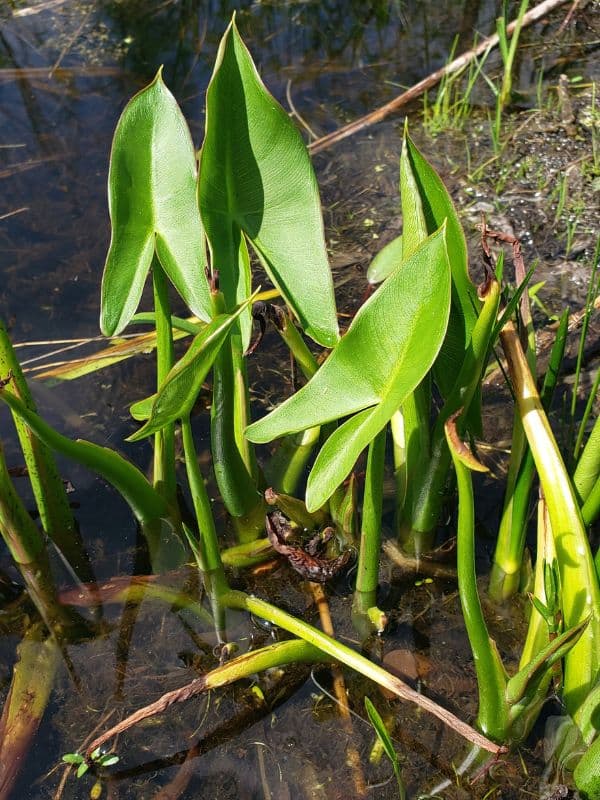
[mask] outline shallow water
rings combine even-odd
[[[99,284],[109,235],[105,189],[111,135],[125,101],[165,63],[165,79],[184,109],[197,145],[202,141],[203,99],[220,36],[236,4],[223,2],[79,2],[68,0],[33,15],[25,2],[5,3],[0,10],[0,271],[0,315],[10,323],[15,342],[95,336],[98,332]],[[248,682],[178,706],[119,739],[120,764],[112,768],[102,796],[113,798],[354,798],[354,777],[346,762],[350,744],[357,748],[371,798],[397,797],[388,763],[368,764],[374,733],[364,721],[363,698],[365,691],[395,723],[393,734],[411,798],[447,780],[443,798],[540,796],[542,763],[540,743],[498,764],[476,786],[458,785],[452,767],[465,755],[461,740],[409,705],[381,698],[375,686],[346,671],[354,732],[342,731],[327,670],[298,669],[257,679],[267,700],[263,703]],[[288,109],[290,100],[317,136],[376,107],[447,61],[455,34],[460,33],[459,50],[471,43],[472,31],[489,32],[498,9],[493,2],[248,2],[238,12],[238,25],[271,91]],[[26,799],[88,797],[93,779],[69,780],[58,795],[61,754],[82,748],[86,736],[214,666],[212,630],[190,614],[147,599],[139,606],[106,605],[104,635],[68,647],[72,674],[62,664],[47,713],[13,797]],[[398,117],[315,157],[335,280],[344,310],[353,311],[364,294],[364,272],[374,252],[398,231],[397,168],[402,121]],[[464,719],[477,713],[474,674],[453,582],[419,583],[387,565],[381,576],[393,625],[383,641],[369,643],[373,658],[400,651],[419,653],[417,679],[429,693]],[[500,226],[508,222],[524,240],[528,258],[542,256],[554,267],[547,276],[559,286],[548,302],[582,305],[587,267],[546,231],[545,206],[530,202],[532,178],[495,192],[493,182],[477,187],[463,168],[470,136],[483,151],[490,145],[478,130],[431,140],[419,128],[416,107],[409,114],[417,140],[440,167],[461,207],[482,202]],[[150,446],[125,444],[122,439],[134,429],[127,406],[150,389],[152,356],[143,356],[77,382],[52,388],[32,382],[43,416],[63,431],[121,449],[145,469],[151,462]],[[78,519],[99,580],[145,571],[135,549],[137,532],[127,510],[101,480],[66,462],[62,472],[73,484]],[[279,566],[268,577],[239,577],[286,608],[315,621],[314,605],[287,567]],[[0,613],[0,686],[7,689],[23,618],[10,623],[7,610]],[[558,172],[588,148],[588,141],[567,143],[554,132],[530,130],[540,152],[554,142],[552,168]],[[521,614],[500,618],[490,609],[491,624],[509,661],[516,656]],[[338,637],[358,645],[349,621],[348,586],[335,585],[331,602]],[[268,642],[270,634],[239,616],[232,617],[230,634],[243,648]],[[257,402],[271,393],[269,366],[259,360],[254,375]],[[580,50],[564,68],[594,77],[589,48]],[[524,56],[519,63],[521,88],[531,89],[540,63]],[[0,409],[0,424],[9,460],[19,462],[5,409]],[[466,221],[472,252],[476,254],[478,209],[473,207]],[[169,584],[197,593],[193,573],[172,575]],[[58,581],[68,587],[71,578],[55,557]],[[585,252],[588,223],[584,214],[578,230]],[[19,349],[24,360],[49,348]],[[0,565],[14,576],[7,554],[1,553]],[[482,540],[481,567],[492,543]],[[546,81],[555,79],[550,51]],[[202,421],[196,433],[206,442]]]

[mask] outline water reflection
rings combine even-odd
[[[196,141],[201,142],[203,96],[222,31],[237,6],[239,25],[271,90],[285,103],[286,85],[291,81],[290,98],[320,134],[390,98],[400,84],[409,84],[446,59],[455,31],[494,17],[489,3],[442,3],[383,0],[340,2],[258,2],[238,4],[227,0],[133,0],[129,2],[41,1],[39,14],[24,0],[0,8],[0,177],[3,189],[0,204],[0,255],[3,278],[0,313],[12,321],[16,340],[43,335],[54,338],[96,333],[98,284],[108,236],[105,190],[108,154],[114,124],[127,98],[151,78],[159,64],[165,63],[165,78],[182,104]]]

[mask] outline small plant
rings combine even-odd
[[[103,753],[100,748],[95,748],[89,756],[90,757],[77,753],[71,753],[63,755],[62,761],[77,768],[75,776],[79,779],[85,775],[91,767],[102,768],[106,768],[114,765],[120,761],[119,756],[113,753]]]
[[[406,796],[406,789],[402,779],[400,763],[392,741],[384,722],[379,713],[369,698],[365,696],[364,701],[366,710],[370,721],[374,729],[379,741],[392,765],[398,786],[398,795],[400,800],[405,800]]]

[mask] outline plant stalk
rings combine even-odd
[[[238,591],[229,591],[220,598],[225,607],[245,610],[271,622],[317,647],[330,657],[348,666],[368,678],[387,688],[397,696],[415,703],[441,720],[461,736],[489,751],[495,753],[503,752],[503,748],[497,745],[427,697],[414,690],[402,681],[348,647],[332,639],[322,632],[265,601]]]
[[[505,741],[509,735],[509,710],[505,695],[507,680],[503,665],[494,643],[490,638],[479,599],[475,566],[474,521],[474,505],[472,481],[470,469],[484,470],[459,439],[454,417],[446,425],[448,442],[456,473],[458,492],[457,557],[458,587],[465,625],[473,654],[479,693],[479,706],[477,725],[485,734],[499,741]]]
[[[353,612],[363,617],[367,616],[370,609],[376,607],[376,597],[379,578],[379,570],[381,543],[381,530],[383,499],[383,486],[386,440],[386,430],[385,426],[370,444],[368,450],[361,524],[361,535],[353,605]]]
[[[559,566],[562,591],[562,603],[565,629],[574,628],[589,617],[590,621],[579,640],[565,658],[564,698],[567,708],[576,721],[579,708],[597,681],[600,668],[600,587],[588,540],[576,497],[557,444],[542,405],[535,382],[528,367],[514,324],[510,321],[504,325],[500,335],[524,429],[533,455],[548,508]]]
[[[82,547],[77,532],[76,524],[70,508],[67,495],[52,454],[49,448],[35,436],[31,436],[31,431],[21,418],[13,411],[13,418],[24,457],[43,528],[56,544],[71,564],[75,565],[86,562],[82,557]],[[6,379],[10,373],[13,379],[3,388],[5,392],[15,395],[29,409],[35,413],[36,408],[4,324],[0,320],[0,379]]]
[[[174,362],[174,353],[170,307],[168,292],[168,281],[158,259],[155,254],[152,265],[152,271],[156,335],[156,361],[157,367],[156,378],[157,392],[160,390]],[[154,459],[153,482],[155,489],[164,496],[167,503],[173,510],[177,509],[176,490],[174,431],[174,423],[169,423],[154,435]]]

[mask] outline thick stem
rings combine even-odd
[[[489,635],[478,595],[475,564],[474,523],[474,505],[472,481],[469,467],[462,455],[467,449],[459,440],[455,425],[450,420],[447,424],[447,436],[456,473],[459,499],[457,530],[457,567],[459,592],[465,625],[473,654],[479,692],[478,726],[485,734],[504,742],[509,736],[509,709],[505,698],[506,678],[503,666],[495,645]],[[473,469],[478,463],[471,457]]]
[[[174,362],[174,354],[170,308],[167,279],[156,255],[152,267],[156,336],[157,371],[156,375],[157,391],[160,390]],[[176,490],[174,434],[174,423],[169,423],[154,435],[154,471],[153,480],[154,486],[164,497],[171,508],[177,508]]]
[[[53,539],[71,564],[86,563],[82,556],[82,547],[78,538],[76,526],[69,504],[66,492],[50,449],[34,435],[18,414],[13,411],[13,418],[27,467],[30,480],[44,530]],[[4,391],[17,396],[27,408],[35,412],[36,408],[5,327],[0,320],[0,379],[6,379],[10,373],[13,379],[4,387]]]
[[[289,349],[292,355],[306,379],[310,380],[318,369],[318,364],[316,359],[308,347],[294,323],[285,313],[277,314],[275,326],[279,334]]]
[[[600,477],[600,416],[598,416],[584,448],[580,456],[574,473],[573,480],[575,488],[578,498],[582,504],[586,503]]]
[[[361,526],[361,536],[353,606],[353,611],[362,616],[366,615],[370,609],[376,606],[376,597],[379,575],[383,497],[383,483],[386,441],[386,428],[384,428],[369,445],[364,490]]]
[[[64,637],[64,632],[76,620],[70,611],[59,603],[43,537],[15,491],[8,473],[0,444],[0,534],[4,540],[21,574],[31,599],[48,629],[60,642]]]
[[[431,449],[426,471],[420,478],[420,484],[413,489],[412,502],[407,504],[404,527],[431,535],[438,520],[444,497],[444,488],[447,482],[451,459],[446,440],[444,429],[446,421],[461,407],[468,416],[468,411],[479,385],[481,377],[490,349],[490,341],[495,323],[499,301],[500,289],[497,281],[490,279],[480,287],[478,294],[483,304],[473,330],[471,338],[458,376],[454,385],[437,417],[431,439]],[[458,424],[462,425],[463,416]]]
[[[253,450],[244,436],[244,431],[249,422],[247,379],[240,331],[234,330],[214,361],[213,372],[213,397],[211,409],[211,443],[215,476],[224,503],[228,511],[235,519],[241,542],[257,538],[263,519],[263,501],[257,487],[257,469]],[[224,312],[224,301],[222,295],[216,291],[213,295],[213,310],[215,315]]]
[[[40,557],[45,556],[43,537],[15,490],[5,461],[1,441],[0,443],[0,531],[11,554],[17,564],[25,564],[37,561]]]
[[[57,432],[13,395],[0,388],[0,398],[17,414],[46,445],[101,475],[121,493],[142,525],[156,521],[162,518],[169,519],[170,511],[162,496],[154,490],[141,471],[117,453],[107,448],[82,440],[72,440]]]
[[[524,429],[533,455],[548,508],[559,566],[562,591],[562,600],[565,628],[574,628],[590,616],[590,621],[579,640],[565,658],[564,698],[569,711],[576,719],[578,710],[597,680],[600,667],[600,587],[588,540],[576,497],[557,444],[542,406],[535,382],[529,369],[514,324],[509,321],[503,328],[500,335]]]
[[[520,420],[519,411],[515,409],[510,461],[505,500],[490,578],[489,593],[492,599],[501,602],[507,600],[519,590],[531,489],[535,473],[535,463]],[[547,412],[551,404],[564,354],[568,329],[568,315],[566,311],[562,316],[550,357],[541,393],[542,403]],[[521,299],[521,312],[527,322],[528,340],[527,360],[533,374],[535,362],[535,344],[529,307],[524,295]]]

